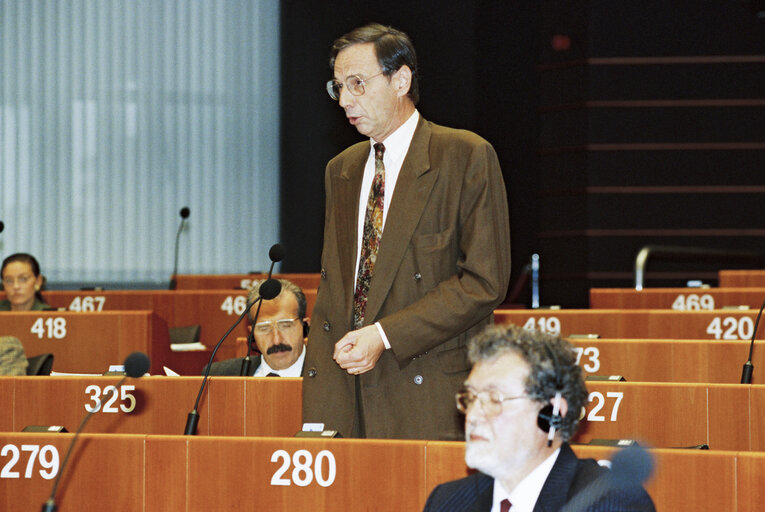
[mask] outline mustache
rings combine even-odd
[[[279,343],[281,344],[274,345],[268,348],[267,351],[267,355],[269,355],[280,352],[288,352],[292,350],[292,348],[290,345],[283,343]]]

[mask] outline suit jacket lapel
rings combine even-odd
[[[534,512],[556,511],[563,507],[567,500],[568,491],[574,479],[577,468],[578,460],[568,444],[564,443],[561,447],[558,457],[549,475],[544,484],[534,508]]]
[[[344,161],[342,169],[332,177],[334,198],[332,198],[337,229],[337,249],[340,271],[342,276],[344,293],[343,299],[346,303],[345,309],[349,310],[353,295],[353,287],[356,271],[355,265],[357,252],[358,206],[363,173],[369,150],[369,144],[358,144],[359,150],[355,152]]]
[[[399,174],[385,223],[382,239],[368,298],[365,317],[370,324],[376,318],[392,285],[394,278],[419,219],[428,201],[438,173],[430,168],[429,151],[431,129],[425,120],[421,117]]]

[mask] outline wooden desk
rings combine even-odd
[[[131,352],[140,351],[148,354],[155,369],[172,364],[174,354],[170,350],[167,326],[163,319],[149,311],[129,311],[93,313],[46,311],[42,312],[10,312],[0,313],[0,330],[3,334],[15,336],[21,340],[26,354],[30,356],[45,353],[54,353],[54,370],[62,372],[91,373],[104,373],[111,364],[121,364]]]
[[[590,307],[594,309],[661,309],[684,310],[713,310],[725,307],[744,306],[758,310],[765,299],[765,288],[751,288],[711,288],[707,289],[693,288],[649,288],[641,290],[636,290],[632,288],[622,288],[590,289]]]
[[[740,382],[742,367],[748,356],[750,342],[742,340],[683,340],[661,339],[570,339],[576,350],[579,363],[586,375],[621,375],[628,381],[655,382],[722,383],[736,384]],[[765,384],[765,341],[756,341],[753,356],[754,371],[752,380],[754,384]]]
[[[718,272],[720,287],[765,287],[765,269],[761,269],[757,270],[722,270]]]
[[[464,459],[464,444],[426,441],[331,440],[295,438],[242,438],[84,434],[76,447],[57,494],[59,512],[99,509],[149,512],[227,510],[373,510],[420,511],[434,485],[467,475]],[[765,492],[760,484],[765,464],[765,454],[742,452],[653,449],[657,469],[646,486],[658,510],[686,511],[711,510],[750,512],[760,510]],[[60,462],[73,435],[69,434],[0,434],[0,465],[19,474],[17,478],[0,478],[0,508],[8,512],[38,510],[50,493],[53,481],[42,477],[57,473],[56,464],[49,470],[41,464],[39,452],[44,452],[46,462],[55,451]],[[615,449],[603,447],[573,446],[578,457],[610,458]],[[370,475],[378,476],[374,485],[369,485]],[[35,459],[29,456],[38,448]]]
[[[127,291],[46,291],[43,297],[52,307],[87,312],[145,310],[152,311],[170,327],[200,325],[200,341],[211,349],[246,308],[247,290],[184,290],[180,291],[158,290],[129,290]],[[245,318],[229,336],[217,353],[216,361],[236,356],[234,338],[247,335],[247,322]],[[199,375],[209,356],[209,351],[206,358],[189,355],[179,355],[175,360],[193,358],[193,367],[183,364],[179,367],[169,366],[180,374]],[[316,290],[306,289],[307,315],[310,316],[316,297]]]
[[[623,309],[619,310],[594,309],[548,310],[507,310],[497,309],[494,313],[495,322],[499,324],[509,323],[567,337],[572,335],[597,334],[603,338],[712,339],[750,339],[752,335],[757,311],[691,311]]]
[[[765,404],[765,386],[758,385],[602,382],[587,382],[591,402],[586,407],[587,415],[573,441],[586,443],[593,439],[636,439],[661,448],[684,447],[706,444],[713,450],[736,450],[765,451],[765,427],[760,420],[762,408]]]
[[[640,439],[658,447],[681,447],[707,444],[713,449],[765,451],[765,425],[761,425],[757,412],[765,408],[765,385],[640,383],[636,382],[587,382],[591,403],[586,406],[587,413],[575,440],[585,442],[595,439]],[[218,377],[210,380],[208,389],[201,403],[199,433],[203,435],[258,436],[270,435],[291,436],[301,427],[301,379],[264,379],[233,377]],[[191,410],[201,381],[194,378],[149,377],[141,380],[129,380],[135,389],[119,390],[135,396],[136,406],[133,412],[96,413],[88,426],[88,432],[157,434],[182,434],[187,414]],[[28,425],[63,425],[74,431],[85,411],[85,405],[94,406],[91,396],[105,393],[107,385],[116,381],[108,378],[67,378],[37,379],[30,377],[5,377],[16,381],[12,391],[13,404],[8,403],[9,398],[0,398],[0,406],[14,413],[10,429],[17,431]],[[132,399],[122,396],[108,405],[115,408],[130,407]]]
[[[248,290],[254,280],[261,280],[267,278],[267,273],[259,273],[257,274],[202,274],[180,275],[176,275],[177,290],[197,290],[224,289],[228,290],[237,289],[243,289]],[[272,277],[287,279],[303,289],[317,289],[320,282],[320,273],[286,273],[284,274],[276,274]]]
[[[202,377],[170,377],[156,376],[126,380],[119,390],[113,387],[118,383],[119,377],[68,377],[0,377],[0,410],[7,412],[0,416],[0,430],[20,432],[24,427],[31,425],[62,425],[73,433],[88,410],[96,409],[86,428],[89,433],[182,434],[188,414],[192,409],[202,381]],[[261,436],[292,436],[302,428],[301,416],[302,387],[300,378],[267,379],[234,377],[213,377],[208,380],[198,408],[199,416],[198,435]]]

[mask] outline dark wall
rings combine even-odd
[[[430,121],[475,131],[495,146],[503,168],[510,206],[513,269],[511,287],[533,252],[541,253],[543,304],[587,306],[587,290],[593,286],[631,286],[633,257],[644,244],[685,245],[765,251],[765,218],[760,214],[765,175],[765,19],[757,19],[753,0],[611,2],[603,0],[448,1],[436,2],[393,1],[368,5],[359,1],[316,2],[304,0],[282,1],[282,240],[288,251],[282,270],[289,272],[311,272],[319,270],[323,220],[323,174],[327,160],[361,138],[323,88],[332,74],[327,64],[329,46],[336,37],[370,20],[392,25],[409,33],[417,49],[422,77],[420,111]],[[655,267],[653,285],[679,285],[689,278],[716,276],[714,265],[693,270],[685,263]],[[516,301],[529,304],[525,291]]]
[[[391,25],[408,33],[416,47],[421,75],[421,98],[418,108],[424,117],[439,124],[473,130],[491,142],[497,150],[511,197],[521,199],[511,201],[511,225],[515,276],[530,254],[536,229],[533,196],[536,190],[537,102],[536,70],[538,9],[536,1],[498,3],[454,1],[434,2],[391,1],[371,5],[356,1],[318,2],[303,0],[284,0],[282,4],[282,134],[282,240],[288,250],[282,269],[287,272],[317,272],[320,266],[324,205],[324,171],[327,160],[362,137],[347,122],[338,105],[328,97],[323,85],[333,75],[327,63],[330,46],[334,39],[357,26],[373,21]]]

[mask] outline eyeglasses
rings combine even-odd
[[[15,283],[24,286],[35,277],[31,275],[21,275],[16,278],[8,277],[2,280],[4,286],[9,287],[13,287]]]
[[[485,391],[477,393],[469,388],[460,392],[455,395],[457,409],[465,414],[473,403],[478,400],[484,413],[488,416],[495,416],[501,413],[502,409],[502,404],[506,401],[514,400],[527,397],[525,395],[510,397],[504,397],[502,393],[495,391]]]
[[[339,101],[342,88],[345,86],[350,93],[355,96],[362,96],[365,92],[365,83],[373,78],[382,75],[383,71],[375,75],[365,78],[355,75],[348,77],[344,83],[335,79],[329,80],[326,84],[327,91],[330,97],[334,100]]]
[[[298,322],[299,318],[295,318],[291,319],[286,319],[274,320],[259,322],[254,325],[254,331],[256,334],[265,335],[271,334],[275,326],[281,333],[288,332]]]

